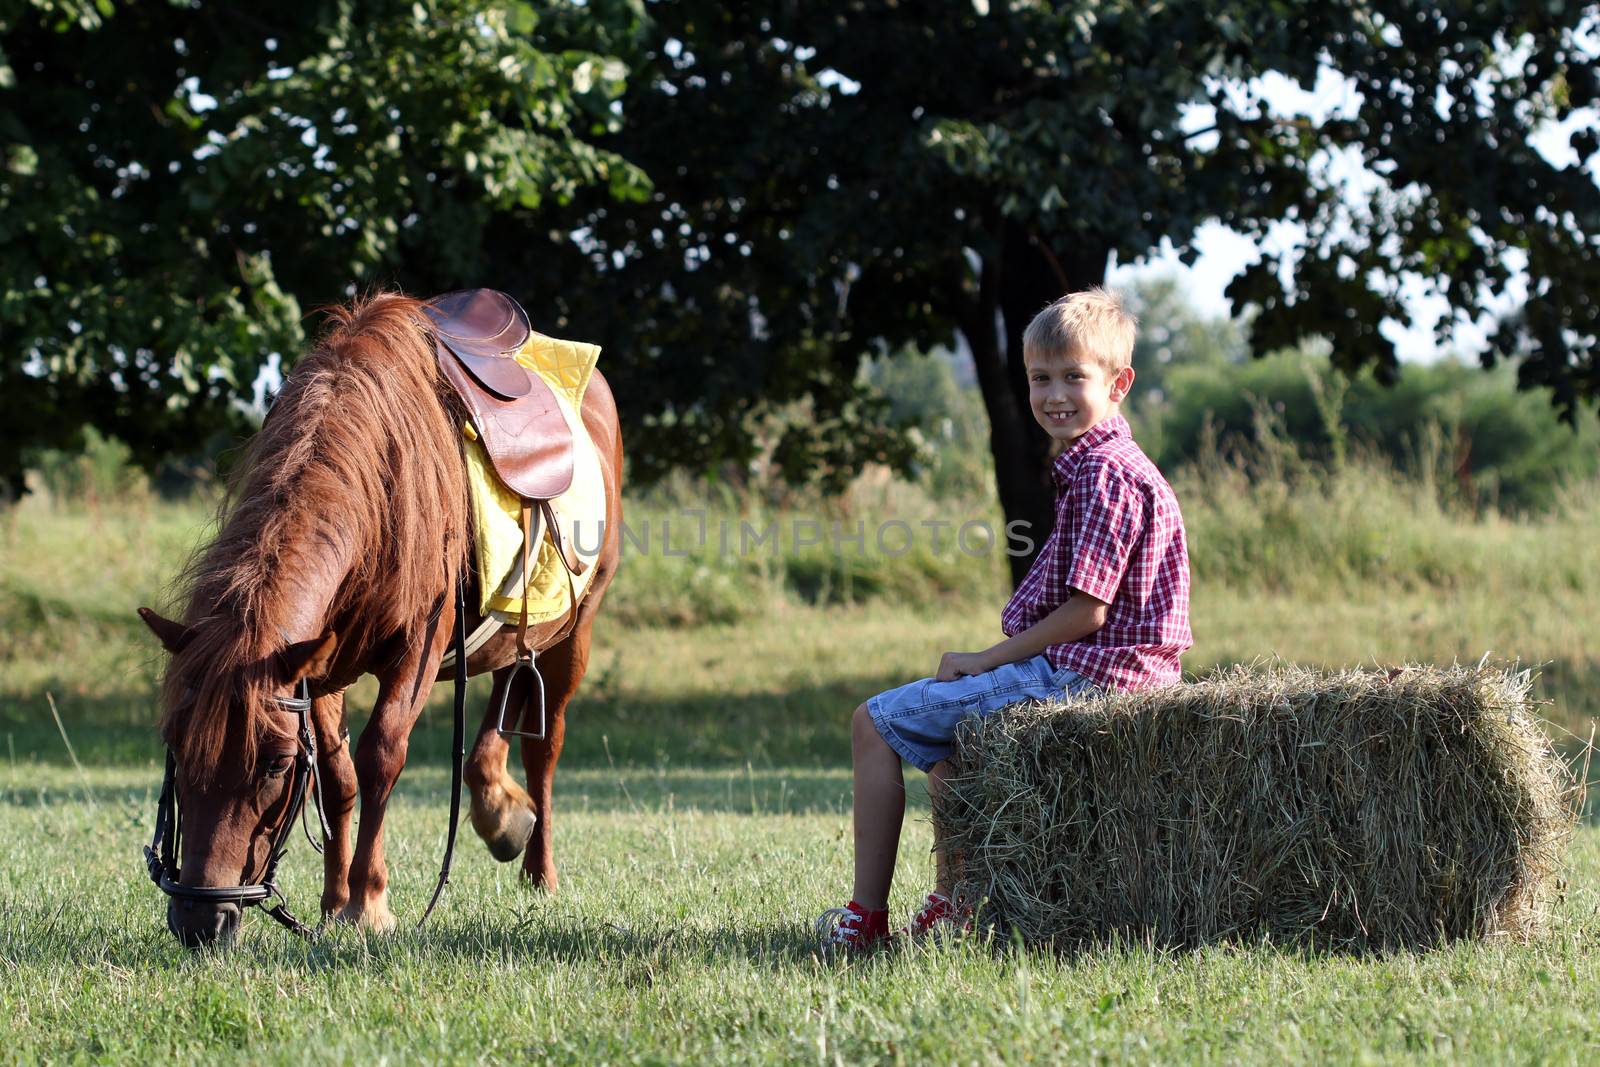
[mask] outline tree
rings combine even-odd
[[[1600,100],[1594,60],[1582,47],[1579,27],[1596,23],[1594,4],[1298,2],[1202,4],[944,2],[727,5],[709,0],[652,3],[622,103],[627,122],[603,143],[652,176],[653,196],[630,205],[580,193],[581,242],[503,262],[505,271],[551,297],[560,321],[624,354],[624,410],[648,427],[651,460],[748,450],[747,410],[809,393],[840,431],[866,424],[865,450],[801,440],[786,454],[796,470],[852,464],[893,439],[854,383],[862,354],[966,340],[975,357],[1004,511],[1043,532],[1052,522],[1044,436],[1031,422],[1019,366],[1024,325],[1052,297],[1103,281],[1110,254],[1129,262],[1167,238],[1184,250],[1207,218],[1259,237],[1279,219],[1303,226],[1306,242],[1295,256],[1265,259],[1232,283],[1232,299],[1258,308],[1250,335],[1259,353],[1320,334],[1346,371],[1370,364],[1386,382],[1398,373],[1394,350],[1378,329],[1385,318],[1409,322],[1396,280],[1410,272],[1438,286],[1461,316],[1476,316],[1507,284],[1510,252],[1525,256],[1532,298],[1495,336],[1492,355],[1518,357],[1524,384],[1548,385],[1565,413],[1599,394],[1600,193],[1581,166],[1548,163],[1529,143],[1535,130]],[[1271,71],[1308,86],[1326,66],[1353,80],[1351,106],[1319,122],[1269,113],[1251,84]],[[1362,161],[1371,182],[1343,186],[1332,158]],[[1570,138],[1581,165],[1600,144],[1587,126]],[[1215,111],[1203,130],[1185,118],[1197,106]]]
[[[195,449],[218,427],[240,427],[263,362],[276,352],[291,360],[304,344],[303,311],[400,275],[422,292],[455,287],[479,270],[505,212],[562,202],[591,187],[618,198],[644,195],[641,172],[592,142],[620,120],[613,109],[624,72],[617,60],[583,46],[635,25],[624,7],[608,22],[567,6],[456,1],[114,3],[110,0],[5,0],[0,11],[0,424],[0,490],[19,491],[29,451],[79,442],[86,422],[125,440],[145,462]]]
[[[86,420],[126,440],[147,461],[231,420],[267,354],[299,349],[301,309],[382,280],[424,293],[490,283],[523,295],[542,327],[601,342],[629,431],[632,475],[755,455],[769,413],[797,411],[774,455],[789,475],[841,482],[868,460],[905,464],[913,454],[895,414],[858,374],[862,356],[966,341],[975,359],[1004,512],[1042,534],[1052,521],[1044,435],[1031,423],[1019,361],[1023,326],[1049,298],[1102,281],[1110,255],[1127,262],[1168,239],[1184,250],[1207,218],[1257,236],[1284,219],[1304,228],[1302,251],[1251,267],[1229,290],[1237,305],[1253,305],[1252,344],[1263,353],[1320,334],[1344,370],[1370,364],[1387,381],[1398,368],[1381,321],[1408,319],[1396,280],[1410,273],[1438,285],[1461,315],[1476,316],[1508,282],[1512,252],[1525,260],[1532,298],[1497,331],[1489,358],[1516,357],[1524,385],[1546,385],[1566,413],[1599,394],[1600,195],[1588,173],[1600,136],[1581,125],[1569,139],[1578,164],[1550,163],[1530,145],[1533,132],[1600,102],[1600,81],[1583,37],[1600,19],[1594,4],[1296,2],[1181,4],[967,0],[714,3],[709,0],[522,2],[299,0],[267,9],[232,3],[114,5],[110,0],[0,0],[0,146],[0,420],[0,476],[18,484],[25,448],[68,440]],[[1269,72],[1309,85],[1326,66],[1353,81],[1350,104],[1322,121],[1264,111],[1251,85]],[[1332,160],[1363,162],[1370,181],[1344,186]]]

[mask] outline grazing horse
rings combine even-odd
[[[177,863],[184,887],[232,887],[262,882],[304,779],[292,773],[298,752],[294,696],[309,689],[319,805],[328,823],[321,914],[381,932],[393,928],[382,839],[386,805],[406,758],[409,735],[437,678],[455,626],[456,582],[472,569],[460,402],[442,377],[421,302],[385,292],[333,310],[329,330],[289,374],[265,424],[249,445],[231,485],[215,540],[194,557],[181,581],[188,603],[180,623],[140,608],[141,616],[171,655],[162,685],[160,731],[170,749],[184,817]],[[574,619],[559,619],[528,629],[547,693],[547,736],[520,741],[527,790],[507,772],[508,747],[492,715],[509,688],[527,689],[528,672],[515,670],[515,628],[503,630],[468,657],[468,673],[494,672],[494,692],[465,769],[473,826],[501,862],[522,855],[522,872],[533,885],[554,891],[557,881],[551,843],[551,784],[565,734],[564,710],[586,671],[593,620],[619,560],[622,448],[614,397],[596,372],[583,399],[581,418],[596,445],[605,484],[606,524],[595,571]],[[173,897],[167,924],[185,945],[232,939],[241,917],[238,902]],[[345,723],[344,690],[368,672],[379,681],[376,705],[352,752]],[[476,582],[467,577],[467,626],[475,626]],[[354,843],[350,831],[358,793],[362,812]],[[524,707],[528,693],[510,692],[512,707]]]

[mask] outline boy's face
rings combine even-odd
[[[1029,384],[1030,407],[1036,420],[1054,440],[1069,445],[1107,417],[1117,413],[1120,402],[1126,397],[1134,379],[1132,367],[1113,373],[1091,357],[1077,353],[1030,353],[1024,357]]]

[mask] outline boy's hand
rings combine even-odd
[[[946,652],[942,657],[937,671],[934,677],[935,681],[951,681],[960,677],[980,674],[990,669],[982,653]]]

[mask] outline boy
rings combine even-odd
[[[1052,471],[1058,494],[1054,530],[1000,617],[1007,639],[981,652],[945,652],[934,676],[888,691],[855,708],[853,722],[855,882],[852,902],[818,917],[818,931],[829,949],[864,950],[890,938],[887,903],[904,812],[903,759],[927,772],[930,795],[939,796],[958,723],[1020,701],[1070,698],[1100,687],[1134,689],[1170,684],[1180,679],[1179,655],[1193,644],[1188,621],[1189,571],[1182,517],[1170,486],[1132,439],[1119,409],[1135,378],[1131,363],[1137,322],[1117,297],[1097,287],[1058,299],[1034,318],[1023,336],[1032,415],[1061,448]],[[951,900],[952,864],[937,844],[936,887],[903,932],[916,936],[961,918]]]

